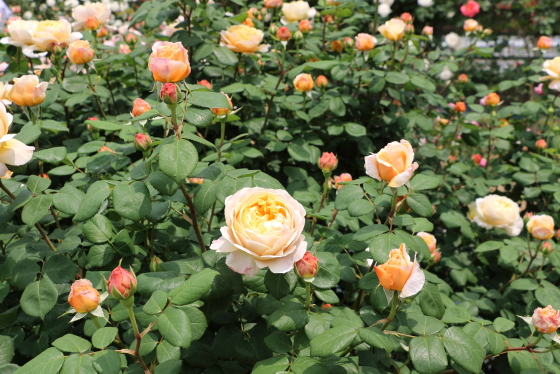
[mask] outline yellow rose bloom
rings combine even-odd
[[[71,43],[68,48],[66,53],[69,59],[73,64],[80,65],[86,64],[92,60],[94,56],[95,52],[90,46],[89,41],[78,40]]]
[[[11,176],[12,172],[8,170],[6,164],[17,166],[23,165],[31,159],[35,148],[26,145],[20,141],[12,138],[17,134],[8,134],[8,131],[14,117],[9,113],[7,113],[5,106],[0,103],[0,177],[4,178],[8,178]]]
[[[548,215],[536,215],[531,217],[527,223],[527,229],[531,234],[534,238],[542,240],[547,240],[552,238],[555,234],[554,227],[554,221],[552,217]]]
[[[378,31],[387,39],[391,41],[399,41],[404,37],[406,24],[399,18],[395,18],[388,21],[384,24],[378,27]]]
[[[366,174],[375,179],[387,182],[389,187],[399,187],[405,185],[412,177],[414,172],[418,167],[418,163],[414,162],[414,152],[409,142],[404,139],[399,142],[392,142],[375,154],[365,157],[365,164]]]
[[[523,220],[519,214],[520,209],[517,203],[507,197],[496,195],[489,195],[483,198],[478,198],[474,203],[469,206],[468,218],[482,227],[486,229],[491,229],[495,227],[504,229],[509,236],[518,236],[523,227]]]
[[[234,25],[225,30],[221,31],[220,35],[221,37],[221,45],[226,47],[235,52],[250,54],[257,52],[267,52],[269,45],[260,45],[263,39],[264,35],[262,31],[246,25]]]
[[[43,82],[39,83],[39,77],[35,75],[26,75],[19,78],[13,78],[14,83],[7,95],[7,99],[20,106],[33,106],[41,104],[46,99],[46,91],[48,84],[47,82]]]

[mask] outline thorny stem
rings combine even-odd
[[[48,237],[46,233],[39,224],[40,223],[36,223],[35,226],[51,250],[56,252],[56,249],[53,244]],[[3,183],[1,179],[0,180],[0,188],[13,200],[17,199],[16,198],[16,197]]]
[[[319,214],[321,210],[325,201],[326,197],[328,193],[328,185],[329,179],[331,175],[331,172],[325,172],[323,173],[325,178],[323,186],[323,190],[319,206],[317,212]],[[313,236],[317,220],[317,217],[313,217],[313,221],[310,233],[311,236]]]
[[[311,283],[307,281],[305,282],[306,292],[306,310],[309,310],[311,305]]]
[[[57,215],[53,207],[51,205],[50,210],[52,215],[53,215],[57,229],[61,229],[61,227],[58,218],[58,213]]]
[[[386,322],[385,323],[381,329],[381,331],[384,331],[389,325],[392,321],[396,313],[396,312],[398,305],[398,299],[399,299],[397,291],[394,291],[391,310]]]
[[[391,209],[386,220],[384,224],[386,225],[390,222],[390,231],[392,231],[392,229],[393,217],[396,211],[397,197],[398,189],[396,188],[391,188],[393,193],[393,195],[391,201]]]
[[[97,103],[102,115],[105,120],[107,120],[107,118],[100,101],[98,96],[96,95],[95,94],[95,88],[92,82],[91,77],[89,70],[90,69],[86,69],[86,74],[88,81],[90,90],[91,90],[94,95],[93,95]]]
[[[203,238],[198,225],[196,215],[196,211],[192,200],[188,192],[185,187],[184,183],[183,184],[182,182],[180,186],[184,196],[187,201],[190,212],[191,212],[192,226],[194,230],[196,235],[202,252],[206,252],[206,249]]]
[[[137,323],[133,309],[133,303],[127,307],[128,314],[133,328],[136,340],[136,347],[134,353],[138,361],[146,374],[150,374],[151,373],[140,354],[139,351],[142,339],[142,335],[139,331]]]
[[[225,131],[226,121],[225,117],[220,119],[220,142],[218,148],[218,153],[217,162],[220,162],[221,158],[221,151],[224,143],[225,135]]]

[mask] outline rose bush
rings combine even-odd
[[[209,0],[127,1],[41,1],[15,4],[1,41],[0,140],[0,373],[35,374],[78,373],[128,374],[317,373],[554,373],[560,371],[560,289],[560,230],[559,100],[560,58],[555,56],[555,3],[548,0],[516,2],[406,0],[354,1]],[[527,42],[527,56],[512,64],[500,57],[512,18]]]

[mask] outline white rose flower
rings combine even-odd
[[[504,229],[509,236],[518,236],[523,227],[524,223],[519,213],[520,209],[517,203],[507,197],[496,195],[489,195],[483,198],[479,198],[469,206],[468,218],[480,226],[486,229],[499,228]]]
[[[381,4],[385,4],[389,6],[393,5],[394,1],[395,0],[380,0],[379,4],[380,3]]]
[[[282,7],[282,11],[283,15],[281,22],[284,24],[295,22],[305,19],[312,18],[316,15],[316,9],[310,7],[308,2],[300,0],[288,3],[283,3]]]
[[[382,17],[384,18],[388,16],[392,11],[390,7],[390,5],[383,3],[384,4],[379,4],[378,9],[378,14]]]
[[[429,7],[433,5],[433,0],[418,0],[418,5],[424,7]]]
[[[446,81],[452,78],[453,77],[453,73],[449,68],[448,66],[444,66],[439,76],[439,78],[445,81]]]

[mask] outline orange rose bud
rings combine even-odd
[[[471,159],[476,165],[479,165],[482,159],[482,156],[480,154],[476,154],[472,156]]]
[[[539,331],[546,334],[550,333],[554,333],[560,326],[560,311],[555,311],[550,305],[543,309],[541,308],[536,308],[532,317],[532,321],[535,328]]]
[[[466,104],[463,102],[456,102],[454,107],[454,111],[458,113],[461,113],[466,111]]]
[[[413,273],[414,267],[409,257],[404,244],[401,244],[400,248],[391,250],[389,256],[389,260],[385,263],[378,266],[374,266],[374,269],[379,279],[381,286],[388,290],[402,291],[405,285]]]
[[[197,83],[197,84],[205,87],[209,89],[210,90],[212,90],[212,84],[206,80],[204,79],[198,82]]]
[[[140,98],[138,98],[134,100],[133,105],[132,113],[131,113],[133,117],[136,117],[152,109],[149,103],[148,103],[144,100]]]
[[[141,133],[139,133],[135,135],[134,144],[135,148],[139,151],[144,152],[150,149],[152,145],[152,141],[150,137],[148,135]]]
[[[463,27],[465,32],[471,32],[476,31],[479,26],[478,22],[476,20],[472,19],[469,19],[465,21]]]
[[[76,40],[70,44],[67,50],[67,55],[71,63],[78,65],[82,65],[88,63],[93,59],[95,52],[90,46],[89,42],[82,40]]]
[[[326,23],[331,23],[335,20],[334,19],[332,15],[326,15],[322,17],[323,22]]]
[[[90,281],[86,279],[81,279],[76,281],[71,285],[71,289],[68,298],[68,302],[72,308],[73,308],[79,313],[86,313],[92,311],[98,307],[100,300],[100,296],[99,292],[95,289]]]
[[[422,34],[426,36],[432,36],[433,34],[433,27],[429,26],[425,26],[422,31]]]
[[[175,104],[180,100],[182,95],[181,92],[176,85],[177,84],[171,83],[165,83],[162,87],[162,88],[160,92],[160,97],[163,102],[169,105],[171,105]]]
[[[103,38],[109,35],[108,31],[105,27],[101,27],[97,32],[97,37],[99,38]]]
[[[357,50],[362,51],[368,51],[374,48],[376,44],[376,38],[369,34],[361,33],[356,36],[355,41],[355,45]]]
[[[282,6],[283,2],[282,0],[265,0],[264,3],[264,5],[265,7],[270,9],[275,8],[279,8]]]
[[[330,50],[333,52],[339,52],[339,53],[343,51],[343,45],[341,41],[337,40],[335,41],[331,41]]]
[[[317,77],[316,81],[317,87],[322,88],[326,88],[328,84],[328,79],[323,75],[321,75]]]
[[[403,22],[407,23],[411,23],[413,20],[413,18],[411,14],[406,12],[404,13],[402,13],[400,17]]]
[[[312,282],[318,271],[319,266],[318,265],[319,260],[309,252],[307,251],[304,255],[302,259],[296,262],[295,265],[298,274],[304,281]]]
[[[119,265],[112,272],[109,278],[108,283],[108,293],[116,299],[121,300],[127,299],[131,296],[133,296],[137,289],[137,280],[135,274],[124,269]]]
[[[544,215],[533,215],[529,220],[526,225],[527,229],[532,236],[537,239],[542,240],[546,240],[550,239],[554,236],[555,232],[554,226],[555,224],[554,220],[551,216],[542,214]]]
[[[542,251],[544,256],[548,256],[553,250],[552,244],[551,243],[547,241],[548,242],[543,242],[541,249]]]
[[[232,112],[232,109],[228,108],[211,108],[211,111],[217,116],[225,116]],[[233,104],[231,98],[226,94],[222,92],[226,97],[228,101],[231,108],[233,108]]]
[[[333,186],[338,190],[339,190],[345,186],[343,185],[339,185],[339,182],[343,182],[352,181],[352,176],[348,173],[343,173],[339,176],[334,176],[335,185]]]
[[[437,251],[435,251],[431,253],[431,259],[433,263],[436,263],[440,261],[441,257],[441,252]]]
[[[498,94],[494,93],[491,93],[487,95],[486,100],[486,105],[491,106],[495,106],[499,104],[500,102],[500,98]]]
[[[322,156],[319,158],[318,163],[319,168],[324,172],[330,172],[336,169],[338,165],[338,160],[336,156],[332,153],[330,152],[324,152]]]
[[[125,38],[125,40],[127,43],[134,44],[138,41],[138,36],[133,33],[128,33]]]
[[[465,74],[461,74],[458,78],[458,80],[459,82],[464,84],[468,82],[469,80],[468,76]]]
[[[548,37],[544,36],[541,36],[538,41],[537,44],[537,48],[544,50],[550,49],[552,46],[552,39]]]
[[[546,149],[547,147],[547,143],[544,139],[540,139],[535,142],[535,147],[540,150]]]
[[[311,31],[312,29],[312,25],[310,21],[311,20],[305,19],[300,21],[298,26],[300,31],[303,33],[307,33]]]
[[[88,30],[97,30],[100,26],[100,24],[96,17],[90,17],[86,20],[85,24],[85,28]]]
[[[425,232],[418,232],[416,235],[421,238],[422,238],[428,247],[431,253],[432,253],[436,250],[437,242],[436,238],[432,234]]]
[[[314,87],[314,82],[312,76],[309,74],[303,73],[296,76],[293,82],[294,86],[296,90],[302,92],[306,92],[311,91]]]
[[[250,27],[254,28],[255,27],[252,18],[248,18],[250,17],[246,18],[242,23],[243,24]]]
[[[287,26],[283,26],[279,28],[276,34],[276,37],[281,41],[288,41],[291,37],[291,33]]]

